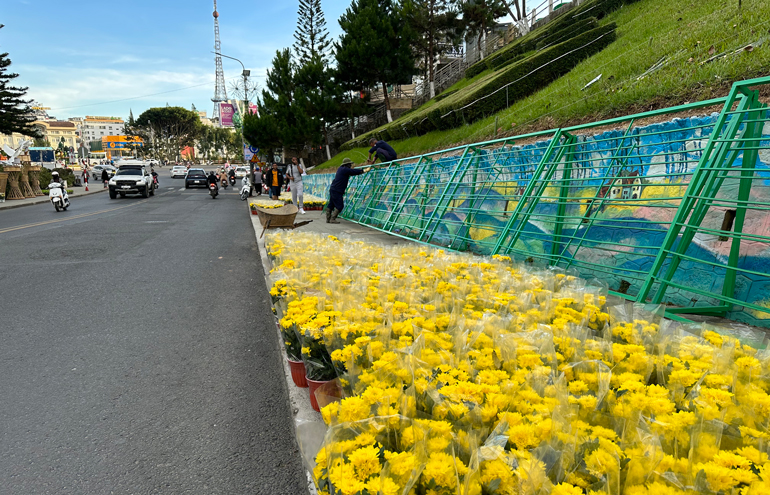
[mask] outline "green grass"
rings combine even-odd
[[[523,99],[495,115],[468,125],[445,131],[436,131],[417,137],[390,143],[402,157],[443,149],[465,143],[485,141],[499,137],[572,124],[725,95],[733,81],[770,74],[770,2],[763,0],[743,0],[740,11],[737,0],[724,1],[716,0],[673,2],[669,0],[642,0],[623,7],[600,21],[601,26],[612,21],[617,23],[618,39],[603,51],[583,61],[569,73],[528,98]],[[464,92],[493,77],[500,71],[489,70],[470,80],[461,81],[451,88],[459,91],[442,101],[461,97]],[[338,166],[346,155],[358,163],[363,159],[358,153],[367,153],[366,149],[357,148],[339,154],[318,169]],[[759,41],[764,41],[751,52],[745,52],[709,63],[704,62],[713,55],[734,50]],[[640,76],[663,57],[668,59],[664,67],[639,80]],[[602,79],[585,90],[581,89],[600,73]],[[409,113],[410,118],[428,111],[424,106]],[[495,118],[501,131],[496,135]],[[377,130],[367,134],[377,135]]]

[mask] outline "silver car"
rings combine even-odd
[[[186,176],[187,172],[187,168],[184,166],[175,166],[171,168],[170,174],[171,178],[183,177],[184,178]]]

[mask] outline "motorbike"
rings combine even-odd
[[[220,179],[221,185],[226,191],[228,184],[228,182],[226,178],[224,177],[223,177]]]
[[[241,182],[242,184],[240,195],[241,200],[245,201],[249,196],[251,192],[251,186],[249,181],[248,176],[244,176]]]
[[[156,175],[153,176],[153,181],[154,189],[159,189],[159,183],[158,176]]]
[[[209,191],[212,198],[213,199],[215,199],[218,194],[218,189],[217,185],[212,183],[213,184],[209,184]]]
[[[236,179],[234,175],[230,176],[229,177],[229,181],[231,186],[235,186],[236,183]]]
[[[66,191],[59,182],[53,182],[48,186],[49,192],[49,197],[56,211],[65,210],[70,206],[68,195]]]

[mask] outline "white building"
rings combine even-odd
[[[78,126],[78,130],[82,140],[87,143],[93,141],[97,141],[106,136],[115,136],[124,135],[124,120],[114,117],[86,116]]]

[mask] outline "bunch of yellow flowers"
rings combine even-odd
[[[657,309],[608,300],[606,290],[562,271],[521,266],[502,256],[486,258],[416,245],[384,246],[318,234],[283,232],[268,236],[268,253],[273,263],[271,278],[282,328],[291,328],[302,342],[302,359],[339,378],[345,397],[322,408],[322,418],[329,426],[324,444],[315,457],[313,475],[320,493],[351,495],[399,494],[632,495],[696,493],[741,495],[770,493],[770,352],[742,343],[725,329],[681,324],[663,319]]]

